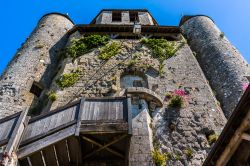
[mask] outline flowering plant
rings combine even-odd
[[[186,92],[184,90],[178,89],[176,90],[174,90],[173,95],[178,95],[179,96],[186,97]]]
[[[250,83],[243,83],[242,86],[242,88],[244,91],[248,88],[249,84]]]
[[[180,89],[176,89],[178,90],[174,90],[173,92],[167,94],[172,94],[165,97],[170,98],[169,101],[168,105],[171,107],[177,107],[179,108],[184,106],[188,98],[188,97],[185,91]]]

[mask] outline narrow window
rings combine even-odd
[[[42,93],[43,89],[41,85],[38,84],[40,83],[35,82],[34,81],[30,90],[30,93],[34,94],[35,96],[40,97],[41,93]]]
[[[121,11],[112,11],[112,22],[120,22],[122,21],[121,17],[122,19],[121,15]]]
[[[131,22],[139,21],[138,18],[138,12],[134,11],[129,11],[130,21]]]

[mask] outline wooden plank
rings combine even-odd
[[[34,123],[32,122],[36,121],[40,119],[43,119],[47,117],[51,116],[65,110],[65,109],[78,105],[80,101],[77,101],[73,102],[62,107],[60,107],[52,111],[50,111],[35,117],[30,120],[30,123]]]
[[[27,120],[26,122],[26,118],[28,111],[28,107],[26,110],[22,112],[18,119],[16,124],[15,125],[13,132],[11,134],[10,138],[6,147],[3,153],[7,155],[8,156],[12,156],[13,151],[15,153],[18,148],[20,142],[23,135],[24,130],[28,122]],[[2,159],[2,164],[4,165],[8,165],[8,161],[12,158],[6,157]]]
[[[85,101],[82,113],[81,118],[81,120],[86,120],[87,119],[87,115],[86,115],[88,111],[87,111],[89,106],[89,102],[87,102]]]
[[[57,117],[57,123],[55,124],[55,128],[56,127],[60,126],[63,122],[64,119],[65,121],[65,112],[60,112]]]
[[[89,119],[86,120],[93,120],[95,116],[94,106],[94,102],[90,102],[88,113],[89,113]]]
[[[39,152],[32,154],[34,155],[29,156],[30,158],[30,159],[32,166],[44,166],[43,160],[42,157],[40,150]]]
[[[0,126],[2,130],[0,133],[0,138],[1,140],[8,139],[12,131],[15,127],[15,122],[17,122],[18,118],[16,118],[18,117],[14,118],[8,121],[3,123],[2,126]]]
[[[31,130],[31,134],[30,137],[35,137],[33,136],[39,135],[40,130],[38,129],[41,129],[41,124],[43,120],[43,119],[40,120],[34,123],[33,124],[31,128],[32,132]]]
[[[5,122],[12,120],[10,119],[15,119],[21,115],[21,111],[19,112],[18,112],[12,115],[6,117],[2,119],[0,119],[0,125]]]
[[[106,119],[105,118],[105,113],[107,109],[108,111],[108,103],[106,102],[102,102],[101,105],[102,105],[100,111],[99,109],[96,115],[96,120]]]
[[[119,112],[120,108],[119,110],[120,105],[118,104],[121,102],[117,102],[113,103],[112,109],[113,107],[113,109],[111,113],[110,119],[121,119],[119,118],[120,116],[120,112],[119,114],[120,110]]]
[[[42,119],[41,121],[40,119],[40,123],[38,128],[40,129],[36,131],[38,132],[36,132],[35,135],[38,135],[44,132],[45,125],[47,124],[47,121]]]
[[[42,150],[45,162],[45,164],[49,166],[50,165],[56,166],[58,165],[57,160],[57,159],[53,146],[54,145],[50,146]]]
[[[62,140],[64,141],[61,141],[55,144],[55,147],[58,161],[59,165],[67,165],[65,166],[69,165],[70,162],[68,152],[66,141],[67,140]]]
[[[128,131],[128,124],[126,123],[100,123],[84,124],[82,122],[80,130],[81,133],[92,133],[90,134],[97,133],[97,134],[104,133],[127,133]]]
[[[73,135],[75,132],[76,125],[73,125],[69,127],[55,133],[39,140],[35,142],[34,142],[22,147],[20,147],[17,153],[18,158],[24,158],[24,157],[29,155],[30,154],[40,150],[44,148],[62,140]]]
[[[28,144],[43,138],[55,133],[59,131],[69,127],[76,124],[76,121],[72,121],[72,122],[67,123],[57,127],[41,134],[30,138],[25,140],[22,140],[21,145],[22,146],[24,146]]]
[[[57,114],[56,114],[53,116],[54,118],[53,122],[55,122],[51,124],[54,124],[50,126],[49,129],[50,130],[59,126],[61,121],[61,119],[63,115],[63,113],[61,112]]]
[[[74,137],[71,137],[67,139],[69,151],[70,159],[70,164],[73,165],[82,165],[82,155],[80,142],[78,138]]]
[[[28,129],[25,135],[24,140],[27,140],[33,137],[35,137],[42,134],[54,129],[71,121],[71,119],[72,115],[75,110],[70,108],[67,109],[59,112],[55,114],[50,115],[52,116],[47,116],[43,119],[38,119],[37,121],[33,121],[33,123],[30,123],[28,127]],[[39,128],[41,130],[36,130]]]
[[[81,98],[80,104],[78,112],[77,121],[75,133],[76,136],[79,136],[80,130],[81,121],[83,112],[84,112],[84,109],[85,105],[84,107],[85,101],[85,99],[83,98]]]

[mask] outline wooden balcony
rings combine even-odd
[[[97,165],[101,163],[112,165],[126,165],[128,156],[127,155],[131,133],[131,122],[130,99],[123,97],[118,97],[114,98],[84,98],[66,106],[31,119],[27,122],[27,118],[24,114],[22,118],[20,113],[14,116],[6,118],[0,121],[0,147],[3,146],[3,154],[7,153],[5,147],[13,143],[10,142],[12,137],[15,137],[14,128],[20,128],[20,123],[16,123],[22,119],[23,129],[18,131],[21,132],[21,136],[16,144],[20,144],[20,146],[16,146],[12,151],[8,152],[9,156],[13,152],[17,154],[20,165],[84,165],[88,164]]]

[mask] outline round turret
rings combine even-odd
[[[42,92],[49,86],[52,79],[55,74],[58,62],[58,53],[60,49],[64,46],[67,39],[66,33],[73,27],[73,23],[67,16],[60,14],[56,13],[52,13],[44,16],[39,21],[37,26],[26,41],[18,51],[12,60],[9,64],[2,76],[0,80],[0,118],[1,118],[19,111],[21,111],[28,107],[38,99]]]
[[[186,38],[191,48],[196,54],[201,67],[207,78],[212,88],[216,94],[217,99],[221,102],[221,105],[225,115],[228,118],[231,114],[239,100],[244,90],[243,86],[248,83],[247,79],[244,77],[250,73],[249,67],[247,63],[236,48],[232,46],[232,45],[214,23],[209,17],[205,16],[186,16],[183,17],[180,25],[183,34]]]

